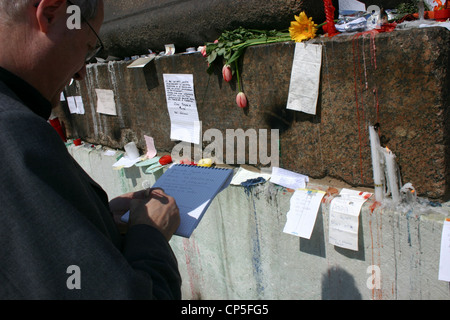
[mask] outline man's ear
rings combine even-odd
[[[41,0],[37,7],[36,12],[36,16],[37,20],[40,30],[44,33],[48,33],[50,27],[57,19],[57,18],[62,16],[65,17],[67,8],[66,0]]]

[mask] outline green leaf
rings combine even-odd
[[[208,55],[207,60],[210,65],[214,62],[217,57],[217,53],[216,51],[212,51],[210,55]]]

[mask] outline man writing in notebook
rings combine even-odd
[[[94,57],[102,46],[97,34],[103,21],[103,0],[0,0],[0,148],[2,163],[0,167],[0,182],[2,189],[0,196],[0,299],[144,299],[148,298],[181,299],[181,281],[176,259],[168,243],[179,224],[179,211],[174,199],[160,190],[127,194],[108,203],[107,195],[71,158],[58,134],[47,122],[54,101],[58,101],[60,93],[71,78],[82,80],[86,73],[85,61]],[[74,4],[82,11],[80,28],[67,28],[67,21],[70,15],[68,8]],[[122,236],[114,222],[113,213],[119,215],[131,210],[127,233]]]

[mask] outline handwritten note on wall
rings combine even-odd
[[[370,193],[347,189],[343,188],[340,193],[340,196],[333,199],[330,206],[329,229],[329,243],[344,248],[356,251],[358,251],[358,241],[359,219],[361,208],[364,203],[372,194]]]
[[[285,226],[283,232],[293,235],[308,239],[310,239],[314,226],[321,201],[325,194],[325,192],[316,190],[304,189],[298,189],[291,198],[290,203],[290,209],[287,215],[287,221]]]
[[[68,106],[71,114],[85,114],[84,103],[83,105],[82,97],[80,96],[68,96],[67,99]]]
[[[113,90],[103,89],[95,89],[97,96],[97,112],[103,114],[115,116],[117,115],[116,106],[114,96],[114,92]]]
[[[164,79],[167,105],[171,122],[171,140],[177,140],[196,144],[200,143],[201,128],[197,108],[192,74],[163,74]]]
[[[316,110],[319,91],[322,57],[322,46],[318,44],[307,44],[299,41],[296,45],[295,50],[288,97],[287,109],[299,111],[311,114],[316,114]]]

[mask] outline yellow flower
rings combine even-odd
[[[306,12],[301,12],[299,16],[294,16],[296,21],[292,21],[289,30],[292,40],[299,42],[313,38],[316,36],[317,26],[312,20],[312,18],[308,18],[305,13]]]

